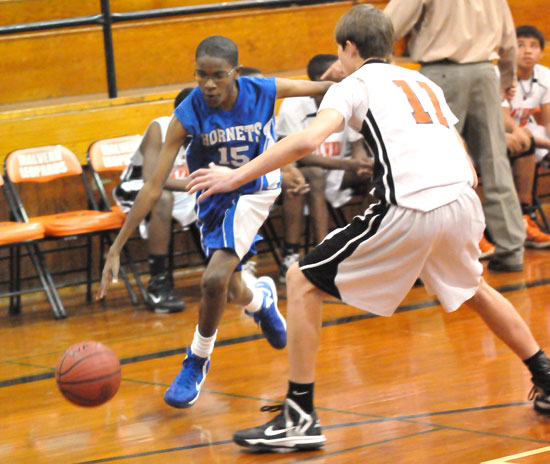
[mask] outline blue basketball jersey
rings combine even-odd
[[[210,163],[235,169],[250,161],[262,153],[275,142],[275,129],[274,112],[276,97],[276,86],[274,78],[239,77],[237,81],[239,92],[236,103],[231,110],[227,111],[209,106],[204,99],[200,87],[195,88],[189,95],[176,109],[174,114],[192,138],[187,148],[187,162],[190,173],[202,168],[207,168]],[[233,192],[216,194],[199,203],[196,208],[201,226],[201,234],[217,233],[220,225],[217,221],[213,223],[212,218],[219,215],[220,210],[228,211],[240,195],[280,188],[280,172],[277,170],[242,186]]]

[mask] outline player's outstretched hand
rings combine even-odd
[[[343,68],[342,64],[340,60],[336,60],[325,72],[320,79],[324,81],[340,82],[347,76]]]
[[[195,193],[200,190],[204,190],[203,191],[197,200],[200,201],[213,194],[223,192],[228,192],[236,189],[238,186],[234,181],[234,171],[227,167],[218,166],[213,163],[209,163],[209,168],[203,168],[193,172],[190,176],[191,177],[191,181],[188,186],[189,193]]]
[[[108,253],[102,274],[102,277],[98,291],[96,295],[96,300],[102,299],[106,294],[108,285],[112,282],[116,283],[118,279],[119,268],[120,264],[120,260],[119,253],[114,252],[111,247]]]

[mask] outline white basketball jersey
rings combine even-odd
[[[170,176],[175,179],[182,179],[188,176],[188,170],[186,160],[186,155],[184,147],[181,147],[176,157]],[[162,143],[164,143],[169,124],[172,118],[171,116],[162,116],[151,121],[158,124],[161,131],[161,137]],[[132,156],[130,162],[131,166],[143,166],[143,154],[141,153],[140,146]],[[120,178],[124,178],[124,172]]]
[[[505,101],[504,106],[509,106],[511,115],[519,126],[533,126],[530,123],[531,117],[541,105],[550,103],[550,69],[538,64],[534,68],[531,77],[526,80],[519,80],[515,95],[510,102]]]
[[[429,211],[456,200],[467,185],[473,185],[473,177],[464,148],[455,134],[454,126],[457,120],[449,108],[439,87],[420,73],[376,60],[372,60],[341,82],[330,87],[321,104],[319,111],[329,108],[337,110],[353,128],[361,132],[375,157],[373,179],[375,187],[374,193],[377,198],[387,203],[422,211]]]
[[[284,99],[281,104],[276,121],[276,134],[278,138],[282,138],[306,128],[317,115],[317,106],[313,97],[294,97]],[[337,158],[343,158],[351,153],[349,143],[359,139],[359,134],[352,132],[346,125],[343,130],[332,134],[318,147],[314,153],[319,156]]]

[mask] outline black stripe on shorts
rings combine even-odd
[[[315,247],[300,260],[299,265],[302,272],[311,283],[324,292],[341,299],[340,293],[335,284],[339,264],[353,253],[358,246],[376,233],[382,220],[389,209],[389,205],[385,203],[378,203],[370,206],[364,216],[355,216],[349,224]]]

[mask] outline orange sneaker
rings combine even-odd
[[[495,247],[496,246],[491,243],[483,236],[480,242],[479,243],[479,247],[481,251],[481,254],[480,259],[486,259],[490,257],[494,254]]]
[[[525,247],[532,248],[550,248],[550,234],[543,233],[533,219],[528,215],[523,216],[526,233]]]

